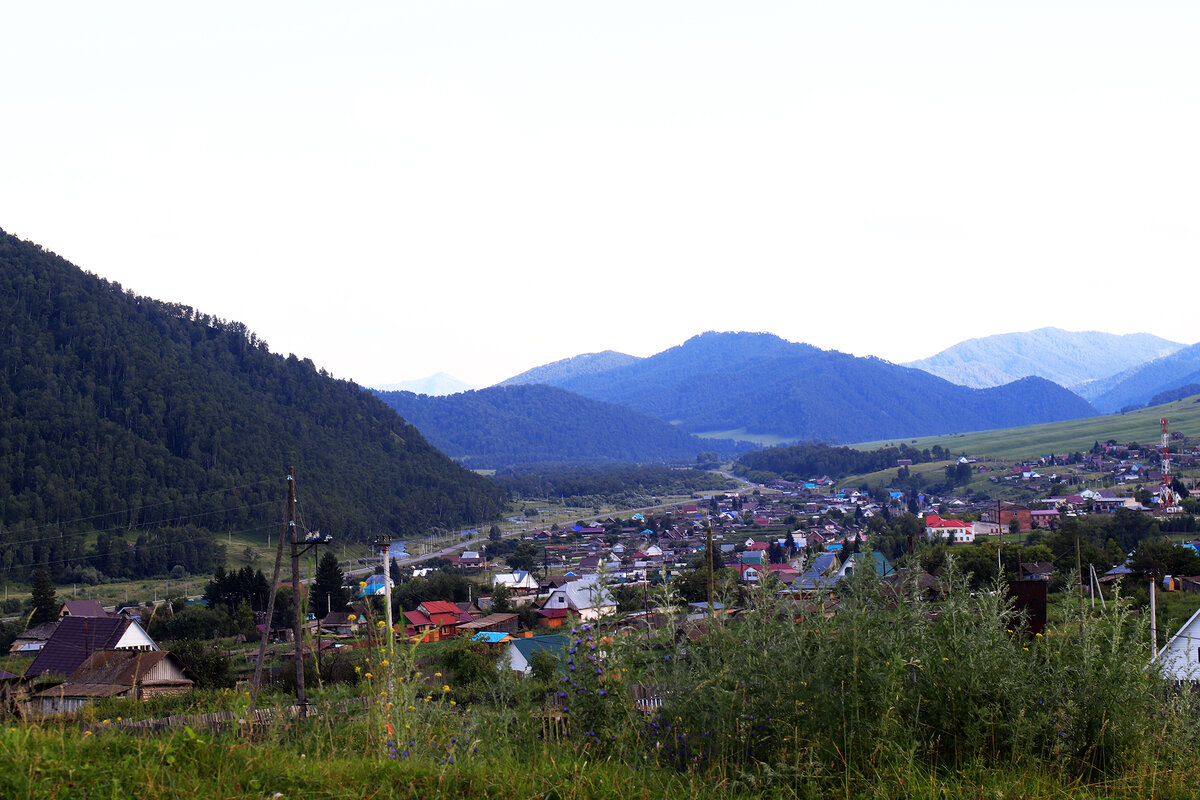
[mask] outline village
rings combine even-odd
[[[412,563],[401,545],[383,549],[373,573],[345,575],[338,604],[311,602],[302,624],[303,652],[329,664],[351,664],[345,653],[386,644],[379,631],[392,608],[394,640],[438,652],[437,644],[462,639],[486,648],[499,668],[529,675],[539,649],[560,660],[567,646],[563,630],[587,623],[633,632],[667,624],[701,625],[714,614],[736,617],[759,590],[799,605],[818,603],[836,613],[839,586],[863,560],[884,584],[915,583],[928,599],[938,600],[943,582],[905,555],[934,548],[987,547],[996,554],[1006,545],[1019,554],[1069,522],[1134,514],[1170,529],[1170,520],[1190,520],[1196,503],[1178,474],[1200,462],[1200,453],[1178,434],[1168,459],[1159,450],[1099,443],[1090,454],[1054,455],[1002,467],[960,458],[941,467],[948,477],[965,475],[1026,494],[1026,502],[992,500],[971,489],[955,493],[953,483],[926,491],[844,486],[826,475],[802,481],[780,480],[695,497],[651,512],[609,515],[591,522],[531,529],[526,518],[513,518],[518,529],[502,537],[496,529],[484,547],[445,554],[436,560]],[[25,668],[0,673],[9,707],[26,717],[77,712],[98,698],[146,698],[183,693],[201,682],[193,669],[150,637],[160,616],[198,614],[207,598],[193,598],[182,608],[158,605],[106,609],[95,601],[71,600],[58,605],[55,618],[30,627],[11,644],[9,662]],[[232,661],[228,681],[249,681],[255,640],[268,635],[274,675],[295,646],[294,627],[284,618],[268,623],[259,607],[253,625],[214,647]],[[1057,573],[1058,587],[1075,563],[1020,559],[1006,577],[1015,602],[1038,632],[1046,625],[1046,593]],[[1162,591],[1200,592],[1200,575],[1139,575],[1123,558],[1086,579],[1093,601],[1121,580],[1149,578]],[[1186,644],[1200,637],[1200,624],[1193,618],[1168,642],[1169,668],[1183,677],[1197,670],[1196,648]],[[436,597],[434,572],[454,577],[454,591]],[[387,606],[394,588],[425,586],[429,587]],[[1196,554],[1200,539],[1176,535],[1176,547]],[[896,463],[896,478],[907,478],[912,462]]]

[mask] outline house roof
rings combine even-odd
[[[426,601],[420,604],[420,608],[430,615],[441,614],[453,614],[456,620],[461,611],[454,603],[446,601]]]
[[[61,621],[53,634],[25,673],[28,678],[48,673],[54,675],[70,675],[93,653],[100,650],[115,649],[127,633],[141,634],[130,637],[140,646],[157,647],[135,620],[121,617],[93,617],[66,616]]]
[[[65,615],[89,617],[105,617],[109,615],[99,601],[93,599],[91,600],[77,600],[67,601],[63,603],[60,609],[60,615]]]
[[[566,651],[569,639],[565,634],[551,634],[546,635],[512,639],[509,644],[521,653],[522,657],[528,662],[536,650],[546,650],[556,657]]]
[[[93,653],[71,673],[66,682],[41,692],[38,696],[103,697],[121,693],[139,684],[171,685],[184,686],[192,685],[193,681],[184,674],[184,669],[175,662],[181,676],[178,680],[143,681],[143,677],[165,660],[174,658],[166,651],[102,650]]]
[[[511,634],[504,632],[493,632],[481,631],[476,633],[471,637],[471,641],[477,641],[492,644],[501,643],[511,638]]]

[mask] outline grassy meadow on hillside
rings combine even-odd
[[[1190,397],[1171,403],[1119,414],[1022,427],[958,434],[950,436],[933,436],[858,443],[851,445],[857,449],[868,450],[897,445],[902,441],[920,449],[941,445],[955,454],[965,453],[974,458],[1020,459],[1089,450],[1096,441],[1137,442],[1144,444],[1157,443],[1161,438],[1160,418],[1169,418],[1170,430],[1183,433],[1190,437],[1200,437],[1200,397]]]

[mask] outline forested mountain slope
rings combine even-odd
[[[711,451],[727,457],[747,448],[725,440],[700,439],[665,422],[614,404],[597,401],[554,387],[542,385],[517,385],[464,392],[444,397],[433,397],[406,392],[378,392],[380,398],[421,430],[433,445],[468,466],[493,468],[532,463],[604,461],[630,463],[685,461],[694,463],[698,452]]]
[[[747,437],[766,435],[793,440],[859,441],[904,436],[988,429],[1089,416],[1096,413],[1087,402],[1059,386],[1041,378],[1028,378],[997,388],[975,389],[959,386],[919,370],[794,343],[763,333],[717,333],[709,332],[646,359],[596,375],[563,381],[561,387],[595,399],[616,403],[679,425],[686,430],[699,433],[737,430]]]
[[[369,391],[316,370],[310,361],[276,355],[241,324],[214,319],[188,307],[141,297],[83,271],[48,251],[0,231],[0,436],[0,572],[25,578],[36,563],[47,563],[58,576],[89,565],[108,575],[151,575],[179,564],[192,573],[210,570],[220,552],[211,532],[278,529],[288,464],[295,466],[304,522],[334,536],[361,539],[382,530],[405,532],[436,524],[450,526],[486,520],[498,515],[502,495],[494,485],[451,461]]]

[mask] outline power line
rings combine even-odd
[[[212,490],[190,497],[137,506],[132,508],[98,513],[90,516],[69,520],[43,523],[26,529],[30,532],[35,532],[43,528],[68,526],[118,514],[126,514],[134,512],[142,512],[148,509],[185,502],[192,502],[209,496],[226,492],[238,491],[273,482],[267,478],[252,483],[221,489]]]
[[[133,544],[133,549],[151,551],[187,543],[200,541],[211,538],[215,539],[221,534],[213,533],[165,542],[138,546]],[[37,566],[68,565],[77,559],[63,558],[23,564],[15,564],[5,568],[9,571],[32,568]],[[275,525],[271,524],[234,531],[237,535],[274,530]],[[90,557],[85,553],[82,557],[85,561]]]
[[[60,533],[55,535],[32,539],[21,538],[18,544],[32,544],[42,542],[60,540],[68,536],[86,536],[95,534],[158,528],[171,527],[185,521],[214,514],[257,508],[276,504],[276,500],[268,500],[254,504],[220,508],[197,513],[185,516],[175,517],[168,521],[148,522],[141,522],[134,525],[128,525],[124,524],[103,529],[70,533]],[[9,532],[15,536],[21,534],[18,530]]]

